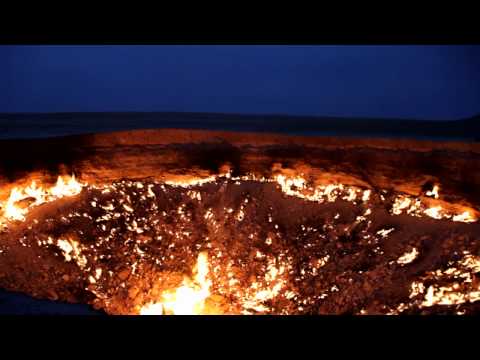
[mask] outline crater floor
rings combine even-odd
[[[111,314],[138,314],[161,299],[164,293],[181,286],[184,277],[193,278],[198,254],[207,254],[210,286],[206,312],[232,314],[385,314],[478,313],[480,294],[478,282],[480,241],[480,224],[394,212],[396,194],[339,188],[323,193],[313,200],[294,195],[295,185],[286,188],[276,181],[233,179],[227,176],[195,185],[171,184],[148,180],[125,180],[102,186],[85,186],[78,195],[61,198],[32,208],[23,221],[14,221],[0,233],[0,286],[39,297],[91,304]]]

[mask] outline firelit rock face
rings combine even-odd
[[[350,140],[166,130],[97,135],[22,143],[38,150],[17,156],[18,162],[4,163],[0,170],[2,184],[0,221],[0,288],[24,292],[39,298],[86,303],[112,314],[432,314],[441,313],[464,314],[478,313],[480,290],[477,274],[480,270],[479,174],[473,164],[480,162],[480,152],[472,145]],[[53,150],[62,146],[68,150],[57,158]],[[64,176],[73,172],[77,177]]]

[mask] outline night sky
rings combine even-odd
[[[469,117],[480,113],[480,46],[199,46],[0,46],[0,112],[70,112],[135,111],[214,112],[257,114],[268,113],[273,114],[428,119],[455,119]]]

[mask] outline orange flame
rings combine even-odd
[[[76,180],[73,174],[66,182],[60,175],[58,178],[55,186],[54,186],[49,189],[38,187],[34,179],[29,186],[23,189],[20,189],[16,187],[12,189],[9,197],[4,204],[3,218],[10,220],[16,220],[23,221],[30,208],[51,201],[67,196],[73,196],[80,193],[84,185],[80,183]],[[23,208],[18,206],[18,202],[30,198],[34,200],[27,206]]]
[[[198,257],[196,267],[193,272],[196,272],[193,282],[190,278],[185,277],[181,286],[173,291],[167,291],[162,296],[162,301],[145,305],[140,311],[140,315],[161,315],[165,314],[180,315],[200,315],[205,313],[205,301],[210,295],[210,290],[211,282],[208,278],[208,258],[206,253],[200,253]]]

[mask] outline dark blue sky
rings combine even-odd
[[[434,119],[451,119],[467,117],[480,113],[480,46],[0,46],[0,112],[161,111],[260,113],[366,117],[384,117]]]

